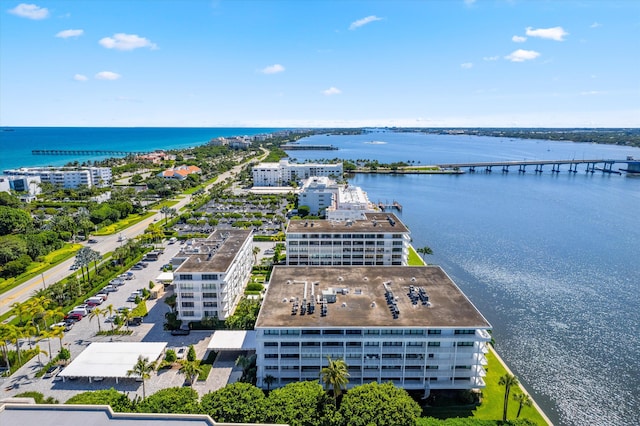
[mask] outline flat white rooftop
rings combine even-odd
[[[96,342],[91,344],[68,366],[59,374],[62,377],[96,377],[127,378],[127,372],[133,368],[137,361],[139,356],[146,358],[151,362],[156,361],[162,354],[168,342]]]
[[[227,330],[218,330],[214,332],[208,345],[208,349],[216,351],[225,350],[256,350],[256,335],[255,331]]]

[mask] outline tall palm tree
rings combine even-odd
[[[150,379],[150,374],[154,369],[154,363],[150,363],[148,358],[146,358],[140,355],[136,363],[131,370],[127,370],[127,376],[129,377],[133,376],[138,377],[142,380],[143,392],[143,399],[147,398],[146,397],[145,380]]]
[[[337,399],[345,388],[349,381],[349,374],[347,365],[343,359],[332,360],[330,356],[327,356],[328,366],[323,368],[320,373],[320,377],[325,384],[327,393],[331,387],[333,389],[334,399],[337,406]]]
[[[433,253],[432,249],[430,247],[426,246],[425,246],[417,249],[416,248],[416,252],[422,255],[423,261],[426,264],[425,256],[428,255],[432,255]]]
[[[197,361],[181,360],[181,367],[180,371],[186,376],[190,385],[193,385],[197,378],[200,373],[202,372],[202,368],[200,366],[200,362],[196,360]]]
[[[254,382],[257,370],[256,365],[256,354],[251,355],[247,357],[248,356],[240,355],[236,360],[234,364],[241,367],[243,371],[240,381],[250,383]]]
[[[48,355],[47,351],[42,350],[39,345],[36,345],[35,348],[38,358],[38,362],[42,368],[43,364],[40,357],[40,354]]]
[[[512,398],[519,403],[519,406],[516,418],[519,418],[523,406],[531,406],[533,402],[529,394],[525,393],[515,393]]]
[[[105,309],[105,315],[107,312],[112,319],[113,319],[113,317],[115,309],[113,305],[114,304],[109,304]],[[110,322],[111,326],[111,330],[113,330],[114,326],[114,322],[113,320]]]
[[[257,254],[260,253],[260,248],[258,247],[253,247],[252,252],[254,256],[254,264],[257,264]]]
[[[97,320],[98,325],[99,333],[101,332],[100,317],[103,316],[106,311],[106,310],[102,309],[97,306],[94,306],[93,310],[90,312],[88,316],[90,321],[94,318],[98,319]]]
[[[7,324],[6,335],[9,341],[15,345],[18,363],[20,365],[22,364],[21,360],[21,356],[19,340],[23,337],[23,332],[21,328],[15,325]]]
[[[23,323],[23,315],[26,315],[27,307],[28,306],[23,303],[17,302],[12,303],[10,306],[18,317],[19,321],[19,325]]]
[[[7,368],[10,368],[10,365],[8,355],[8,346],[10,339],[10,324],[0,323],[0,348],[2,352]]]
[[[516,376],[508,373],[500,377],[499,381],[499,385],[505,386],[505,391],[503,413],[503,421],[507,421],[507,414],[509,399],[509,395],[511,387],[518,386],[519,382]]]
[[[51,339],[53,336],[53,331],[48,329],[44,329],[40,331],[39,336],[40,336],[39,340],[47,340],[49,349],[49,357],[50,361],[52,360]]]
[[[63,344],[62,340],[65,334],[64,331],[65,331],[63,326],[56,326],[58,327],[54,327],[51,331],[50,336],[52,338],[58,337],[60,344],[60,350],[61,352],[63,348]]]

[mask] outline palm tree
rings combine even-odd
[[[39,336],[40,334],[40,339],[38,340],[42,340],[46,339],[48,343],[49,351],[49,357],[50,361],[52,360],[51,339],[53,336],[53,331],[48,329],[45,329],[40,331]]]
[[[160,213],[164,215],[165,217],[165,226],[167,225],[168,221],[168,217],[171,217],[175,215],[176,214],[176,210],[165,205],[160,209]]]
[[[134,376],[138,377],[142,380],[143,392],[143,399],[147,398],[146,397],[145,380],[150,379],[150,374],[154,369],[154,363],[150,363],[148,359],[140,355],[136,363],[131,370],[126,371],[128,377]]]
[[[95,305],[93,309],[89,315],[88,315],[90,322],[93,318],[97,318],[99,333],[101,332],[100,317],[101,316],[103,316],[106,311],[102,309]]]
[[[258,247],[253,247],[252,252],[254,256],[254,264],[257,264],[257,254],[260,253],[260,248]]]
[[[18,317],[19,321],[19,325],[23,323],[23,315],[26,314],[27,306],[26,304],[18,302],[14,302],[14,303],[10,305],[10,306]]]
[[[126,308],[122,311],[122,313],[121,315],[127,330],[128,332],[129,330],[129,321],[131,320],[132,316],[132,312],[130,309]]]
[[[55,337],[59,338],[60,346],[60,350],[61,352],[63,348],[63,344],[62,340],[65,334],[64,331],[64,327],[62,326],[56,326],[58,327],[54,327],[51,331],[50,336],[51,338]]]
[[[270,391],[270,387],[276,380],[276,379],[273,375],[267,374],[263,379],[263,383],[267,385],[267,393],[271,392]]]
[[[499,378],[499,385],[505,386],[505,391],[503,413],[503,421],[507,421],[507,414],[509,399],[509,394],[512,386],[518,386],[519,382],[516,376],[508,373]]]
[[[197,361],[181,360],[181,367],[180,371],[186,376],[190,385],[193,385],[198,376],[202,372],[202,368],[200,366],[200,362],[196,360]]]
[[[248,357],[241,355],[236,359],[235,364],[236,365],[241,367],[243,371],[240,381],[250,383],[254,382],[255,376],[257,371],[256,364],[256,353]]]
[[[432,255],[433,253],[432,249],[430,247],[426,246],[416,249],[416,252],[422,255],[423,261],[426,264],[425,256],[428,255]]]
[[[10,340],[10,331],[9,324],[0,323],[0,345],[5,362],[6,366],[10,369],[10,365],[8,355],[8,344]]]
[[[18,364],[20,365],[22,364],[21,360],[21,356],[19,340],[23,337],[23,333],[20,327],[15,326],[7,323],[7,327],[5,332],[7,337],[10,342],[15,344]]]
[[[106,308],[104,312],[106,314],[107,312],[112,319],[110,323],[111,325],[111,329],[112,331],[114,327],[113,314],[115,310],[113,304],[109,304]]]
[[[330,387],[333,389],[334,399],[337,406],[337,400],[341,393],[348,383],[349,374],[347,365],[343,359],[332,360],[330,356],[327,356],[328,366],[323,368],[320,373],[320,376],[326,387],[327,393]]]
[[[38,361],[41,367],[43,366],[43,364],[40,357],[40,354],[48,355],[47,351],[42,350],[39,346],[40,345],[36,345],[35,348],[38,357]]]
[[[519,418],[523,406],[531,406],[533,402],[529,394],[525,393],[516,393],[518,394],[514,394],[512,398],[519,403],[519,406],[516,418]]]

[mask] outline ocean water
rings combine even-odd
[[[551,173],[550,165],[543,174],[518,173],[516,168],[505,174],[498,171],[459,175],[354,175],[349,181],[365,190],[372,201],[398,201],[404,208],[399,217],[411,229],[414,247],[430,246],[435,253],[427,261],[441,265],[493,325],[497,350],[556,425],[640,425],[640,301],[638,293],[640,279],[639,242],[640,178],[598,173],[587,174],[580,165],[577,173]],[[604,158],[624,160],[629,154],[640,159],[640,149],[601,145],[478,137],[390,133],[374,133],[356,136],[313,136],[300,142],[339,146],[339,151],[290,151],[290,155],[300,160],[326,158],[375,159],[384,162],[411,160],[423,164],[465,161]]]
[[[112,156],[90,155],[86,156],[46,155],[32,155],[32,150],[52,149],[71,150],[75,149],[94,150],[119,150],[129,152],[149,152],[159,149],[181,149],[205,144],[213,138],[262,134],[274,132],[282,129],[264,128],[111,128],[15,127],[7,128],[0,128],[0,171],[13,168],[40,166],[61,166],[72,161],[90,161],[101,160]]]

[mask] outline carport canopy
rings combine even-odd
[[[87,377],[91,379],[95,377],[112,378],[126,378],[128,370],[132,370],[137,361],[139,356],[148,359],[148,362],[153,362],[159,359],[162,355],[168,342],[94,342],[87,347],[84,351],[80,353],[74,361],[58,374],[62,377]]]
[[[165,281],[169,282],[170,281],[172,282],[174,277],[172,272],[162,272],[156,277],[156,281],[161,282],[165,282]]]
[[[256,332],[253,330],[244,331],[240,330],[216,330],[210,340],[208,347],[209,350],[218,351],[243,351],[256,350]]]

